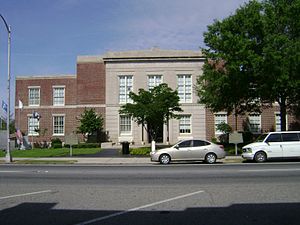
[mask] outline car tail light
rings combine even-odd
[[[220,148],[224,150],[224,146],[223,145],[219,145]]]

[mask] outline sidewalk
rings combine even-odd
[[[64,164],[84,164],[107,165],[121,165],[125,164],[132,165],[145,165],[158,164],[158,162],[151,162],[150,157],[139,157],[130,156],[126,156],[122,157],[61,157],[39,158],[13,158],[14,163],[15,162],[19,161],[19,164],[22,164],[23,161],[25,165],[27,160],[27,162],[34,161],[39,162],[39,164],[43,164],[43,161],[46,165],[48,160],[50,165],[52,160],[53,164],[57,163]],[[225,159],[217,160],[217,162],[230,163],[238,163],[242,162],[242,160],[241,156],[227,156]],[[5,158],[0,158],[0,163],[3,164],[5,163]]]

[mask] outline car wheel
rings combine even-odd
[[[164,154],[160,156],[159,160],[161,164],[169,164],[171,160],[170,156],[166,154]]]
[[[205,162],[209,164],[212,164],[216,162],[217,156],[213,153],[208,153],[205,157]]]
[[[254,157],[254,159],[257,163],[261,163],[266,161],[267,159],[267,157],[265,153],[263,152],[257,152]]]

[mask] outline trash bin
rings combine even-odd
[[[129,142],[123,142],[121,143],[122,145],[122,154],[124,155],[128,155],[129,153]]]

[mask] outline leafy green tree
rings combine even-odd
[[[90,108],[92,109],[85,109],[83,113],[83,114],[80,115],[80,120],[79,118],[80,124],[81,125],[77,128],[79,133],[83,134],[87,139],[95,132],[100,132],[103,128],[103,118],[101,115],[97,115],[97,114],[94,109]]]
[[[204,40],[207,46],[203,51],[207,58],[204,68],[204,74],[197,81],[197,89],[200,102],[204,104],[215,112],[224,110],[228,112],[237,115],[246,112],[259,112],[262,106],[271,106],[275,101],[279,103],[281,115],[281,129],[285,131],[286,123],[286,116],[287,110],[292,110],[296,111],[299,107],[299,94],[300,81],[299,77],[300,65],[300,41],[299,37],[300,23],[300,0],[265,0],[260,2],[256,1],[251,1],[238,9],[235,14],[228,17],[221,21],[216,21],[211,25],[208,26],[208,30],[204,35]]]
[[[168,124],[169,120],[173,118],[178,118],[178,116],[174,113],[182,111],[179,104],[179,99],[177,91],[173,91],[167,84],[163,83],[155,87],[149,91],[143,89],[139,89],[138,94],[133,93],[135,92],[130,92],[129,96],[133,101],[133,103],[128,103],[122,106],[120,110],[120,114],[124,114],[132,117],[135,122],[139,125],[143,126],[149,134],[153,140],[155,140],[160,129],[163,124]]]

